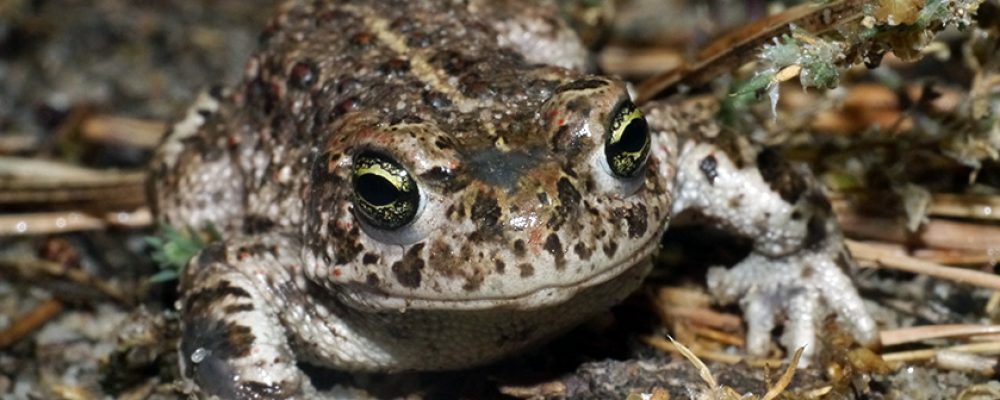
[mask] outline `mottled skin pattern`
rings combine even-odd
[[[755,252],[733,270],[715,269],[709,275],[710,290],[723,302],[740,301],[749,318],[750,351],[758,354],[768,351],[771,328],[785,320],[785,346],[813,348],[815,327],[832,310],[861,343],[875,342],[875,328],[843,270],[848,262],[821,193],[805,174],[716,130],[710,110],[698,102],[647,105],[651,153],[636,175],[623,177],[611,173],[604,149],[611,121],[628,96],[622,81],[583,73],[585,53],[551,8],[531,2],[287,1],[265,30],[240,86],[204,94],[174,128],[157,153],[153,168],[157,218],[173,225],[216,226],[226,237],[191,260],[181,279],[182,315],[181,368],[198,393],[226,398],[291,398],[317,395],[295,362],[302,361],[341,369],[379,371],[456,369],[485,364],[547,340],[624,298],[638,286],[671,216],[690,210],[706,220],[756,239]],[[393,230],[377,227],[359,215],[352,179],[358,157],[374,152],[392,158],[414,178],[420,190],[419,208],[411,222]]]

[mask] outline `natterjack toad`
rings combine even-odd
[[[816,325],[832,311],[862,344],[876,341],[875,327],[843,269],[849,263],[822,193],[803,172],[788,167],[769,152],[756,153],[712,129],[709,110],[656,103],[636,108],[620,80],[583,73],[587,54],[551,8],[532,1],[296,1],[285,2],[266,30],[239,86],[203,95],[159,147],[153,166],[156,212],[161,222],[182,226],[215,225],[225,238],[194,257],[181,276],[181,365],[185,377],[204,393],[227,398],[298,398],[315,392],[296,362],[357,371],[442,370],[482,365],[553,337],[621,300],[640,285],[671,216],[687,210],[754,240],[754,253],[734,268],[711,271],[709,289],[723,302],[739,301],[747,315],[750,352],[766,352],[773,326],[784,321],[784,346],[814,351]]]

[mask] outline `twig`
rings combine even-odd
[[[918,232],[912,233],[908,232],[903,222],[896,219],[863,215],[837,208],[837,217],[845,233],[850,237],[900,243],[908,243],[917,242],[929,247],[970,250],[988,252],[992,249],[996,249],[1000,243],[1000,228],[987,225],[950,221],[934,218],[923,224]]]
[[[996,290],[1000,290],[1000,277],[992,274],[971,270],[946,266],[889,251],[877,245],[851,240],[846,240],[847,247],[857,259],[873,261],[884,267],[920,274],[924,274],[943,279]]]
[[[0,215],[0,237],[7,236],[14,236],[37,235],[92,230],[101,230],[112,226],[117,227],[138,228],[152,225],[152,216],[149,209],[144,207],[130,212],[109,212],[96,215],[75,211],[40,213],[32,213]]]
[[[678,352],[694,365],[703,381],[712,389],[715,390],[719,388],[718,384],[710,370],[698,356],[690,349],[682,343],[676,341],[672,338],[668,337],[671,345]]]
[[[966,372],[971,372],[987,376],[991,376],[996,373],[997,361],[994,357],[985,357],[974,354],[950,351],[940,351],[935,355],[934,360],[937,367],[941,369]]]
[[[732,331],[740,329],[742,325],[742,319],[737,315],[723,313],[706,308],[684,307],[662,307],[663,316],[685,319],[697,324],[724,330]]]
[[[145,204],[145,183],[147,172],[141,171],[95,170],[59,162],[44,160],[14,157],[0,157],[0,204],[31,204],[72,203],[79,208],[83,202],[102,209],[117,208],[124,209],[137,207]]]
[[[980,196],[937,193],[932,195],[932,199],[927,212],[932,215],[979,219],[1000,220],[1000,196]]]
[[[48,321],[56,316],[62,311],[63,307],[62,303],[56,299],[49,299],[39,305],[32,311],[13,322],[13,324],[5,330],[0,333],[0,349],[6,348],[40,327]]]
[[[612,45],[601,50],[598,61],[602,71],[615,75],[628,76],[648,76],[669,69],[678,68],[683,62],[683,55],[676,49],[658,47],[642,48],[631,48]]]
[[[888,353],[882,355],[883,360],[889,363],[898,363],[922,360],[926,360],[936,356],[940,351],[950,351],[980,354],[1000,354],[1000,342],[989,342],[985,343],[979,343],[960,345],[943,348],[917,350]]]
[[[917,258],[942,264],[947,264],[959,266],[976,267],[987,266],[997,261],[998,255],[989,252],[955,249],[916,248],[912,250],[911,255]],[[907,254],[906,249],[901,245],[895,245],[896,251],[902,254]]]
[[[103,295],[121,304],[130,305],[134,302],[115,285],[91,275],[83,270],[65,267],[58,263],[40,260],[16,260],[0,259],[0,270],[7,270],[26,278],[41,273],[51,277],[60,278],[85,286],[93,288]]]
[[[690,350],[699,357],[703,359],[720,362],[728,364],[737,364],[745,359],[740,356],[722,352],[698,350]],[[660,337],[654,336],[644,336],[641,340],[648,345],[659,350],[672,353],[680,351],[674,344]],[[781,362],[776,360],[776,362]]]
[[[100,115],[87,118],[81,123],[80,132],[83,137],[92,141],[108,143],[124,144],[139,148],[146,149],[152,148],[158,144],[166,129],[166,125],[162,122],[104,115]]]
[[[803,346],[797,349],[784,372],[777,382],[768,390],[762,398],[762,400],[771,400],[776,398],[781,395],[791,382],[795,374],[796,368],[801,358],[804,348]]]
[[[970,336],[992,334],[1000,333],[1000,325],[951,324],[946,325],[940,325],[920,326],[880,331],[880,338],[883,345],[888,346],[937,338],[961,336]]]
[[[721,343],[734,346],[741,347],[745,346],[745,340],[743,336],[730,333],[702,326],[695,325],[693,326],[689,326],[690,331],[696,335]]]

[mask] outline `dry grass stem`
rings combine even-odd
[[[0,272],[6,271],[30,280],[40,274],[51,277],[64,279],[80,285],[93,288],[103,295],[119,303],[129,305],[133,303],[132,299],[116,286],[104,280],[97,278],[82,269],[68,268],[58,263],[41,260],[16,260],[0,259]]]
[[[0,214],[0,237],[7,236],[15,236],[38,235],[104,229],[111,227],[119,227],[138,228],[152,225],[152,216],[150,210],[144,207],[130,212],[111,212],[92,214],[76,211],[14,214]]]
[[[984,253],[995,250],[1000,242],[1000,227],[963,222],[949,221],[937,218],[932,218],[922,225],[918,232],[912,233],[907,230],[904,221],[900,219],[863,215],[836,208],[839,223],[847,236],[854,238],[899,243],[910,243],[917,242],[927,247],[976,251]]]
[[[687,349],[702,359],[730,364],[737,364],[745,359],[740,356],[721,352],[705,351],[698,349],[693,350]],[[642,338],[643,342],[652,347],[665,352],[676,353],[681,352],[676,345],[672,342],[657,336],[646,336]]]
[[[969,336],[968,339],[969,342],[1000,342],[1000,334],[989,334],[987,335],[979,335]]]
[[[911,255],[917,258],[941,264],[971,267],[981,267],[985,265],[989,265],[997,261],[997,256],[988,252],[954,249],[940,249],[921,248],[917,249],[913,249]],[[907,250],[901,245],[894,245],[900,254],[906,254]]]
[[[935,355],[934,359],[936,367],[946,370],[969,372],[987,376],[995,374],[997,365],[997,361],[995,357],[985,357],[974,354],[950,351],[942,351]]]
[[[987,315],[992,315],[997,312],[1000,308],[1000,291],[995,291],[991,296],[986,304],[985,311]]]
[[[701,326],[690,326],[689,329],[698,336],[727,345],[743,347],[745,344],[745,339],[743,336]]]
[[[670,48],[630,48],[612,45],[601,50],[598,60],[602,70],[611,74],[625,76],[648,76],[662,71],[676,68],[683,64],[684,56],[678,49]]]
[[[984,196],[945,194],[933,194],[931,203],[928,209],[928,213],[932,215],[978,219],[993,220],[1000,220],[1000,196]]]
[[[1000,342],[988,342],[984,343],[978,343],[958,345],[944,348],[927,349],[887,353],[882,355],[883,360],[888,363],[900,363],[924,360],[928,360],[934,357],[939,353],[943,351],[949,351],[989,355],[995,355],[1000,354]]]
[[[683,319],[693,324],[709,327],[726,331],[735,331],[741,329],[742,325],[742,319],[736,315],[723,313],[706,308],[675,306],[661,306],[657,309],[668,319]]]
[[[795,374],[796,369],[801,357],[804,348],[801,347],[797,349],[784,372],[774,386],[771,386],[762,398],[762,400],[771,400],[776,398],[783,393],[791,382]]]
[[[47,182],[102,183],[120,183],[122,179],[129,181],[127,177],[141,176],[145,175],[146,171],[124,172],[112,170],[99,170],[82,167],[67,163],[34,158],[0,156],[0,177],[4,177],[4,186],[10,182],[36,183],[40,181]]]
[[[886,346],[889,346],[938,338],[964,336],[970,336],[994,334],[1000,333],[1000,325],[950,324],[952,325],[939,325],[921,326],[880,331],[880,337],[881,343]]]
[[[16,320],[6,329],[0,333],[0,350],[9,346],[43,325],[48,321],[58,315],[63,309],[62,303],[56,299],[49,299],[39,305],[32,311]]]
[[[670,342],[676,350],[678,352],[694,365],[699,372],[701,378],[710,388],[715,389],[719,387],[719,386],[713,375],[707,365],[685,345],[676,341],[671,337],[667,336]]]
[[[802,393],[803,398],[808,399],[816,399],[823,398],[833,390],[833,386],[825,386],[819,388],[813,389]]]
[[[87,118],[81,123],[80,130],[81,134],[85,139],[96,142],[106,143],[121,144],[144,149],[150,149],[157,145],[166,130],[166,124],[162,122],[104,115],[99,115]]]
[[[144,205],[146,201],[145,192],[146,171],[124,171],[88,169],[60,162],[14,157],[0,157],[0,204],[24,204],[85,203],[106,209],[111,208],[132,208]]]
[[[914,273],[927,275],[952,281],[995,290],[1000,290],[1000,276],[988,273],[960,268],[950,267],[900,254],[877,245],[853,240],[846,240],[847,247],[856,259],[873,261],[884,267]]]

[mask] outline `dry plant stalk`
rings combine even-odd
[[[1000,290],[1000,276],[992,274],[961,268],[950,267],[885,250],[879,246],[868,243],[851,240],[845,240],[847,247],[856,259],[876,262],[880,266],[913,273],[922,274],[984,288]]]
[[[62,303],[56,299],[48,299],[39,305],[32,311],[16,320],[5,330],[0,333],[0,349],[6,348],[40,327],[56,316],[60,314],[63,309]]]
[[[151,212],[146,206],[134,211],[109,212],[92,214],[80,211],[71,211],[40,213],[6,214],[0,214],[0,237],[54,234],[93,230],[101,230],[113,227],[140,228],[150,226],[153,220]]]
[[[944,325],[937,325],[921,326],[884,330],[880,332],[880,338],[882,345],[889,346],[938,338],[953,337],[964,337],[994,334],[1000,333],[1000,325],[955,324],[946,324]]]

